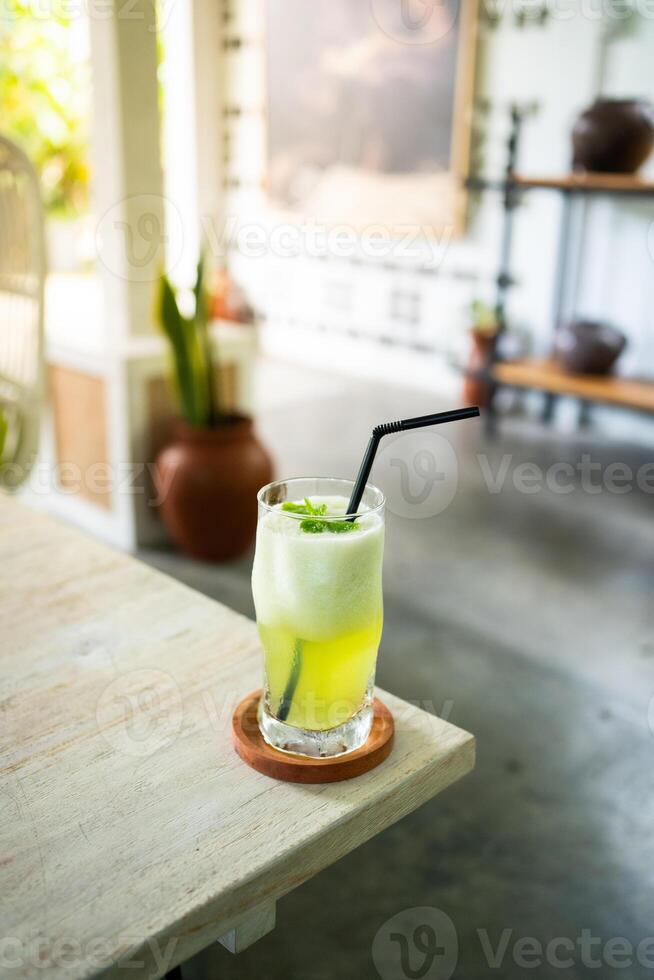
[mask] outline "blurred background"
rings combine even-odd
[[[587,975],[645,977],[654,969],[652,926],[653,567],[654,415],[654,9],[638,1],[336,0],[320,5],[298,0],[94,0],[82,4],[12,0],[0,21],[0,484],[251,617],[250,579],[257,488],[273,476],[327,475],[354,478],[373,424],[469,404],[481,405],[482,419],[391,437],[382,444],[372,475],[387,497],[384,625],[378,684],[476,734],[477,772],[279,903],[276,931],[238,957],[214,950],[184,966],[188,977],[394,978],[380,935],[394,916],[410,945],[435,908],[451,919],[458,938],[457,978]],[[446,976],[435,961],[401,976]]]

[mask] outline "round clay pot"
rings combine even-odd
[[[488,407],[490,398],[490,385],[484,373],[488,370],[497,341],[497,335],[471,330],[471,336],[472,342],[463,382],[463,399],[466,404]]]
[[[252,420],[244,417],[231,417],[215,428],[194,427],[182,422],[176,423],[172,442],[160,452],[156,458],[154,476],[162,519],[172,539],[181,550],[192,557],[210,561],[220,561],[235,558],[247,551],[255,537],[257,518],[257,491],[273,479],[272,460],[254,433]]]
[[[580,320],[561,325],[557,330],[555,336],[554,350],[556,358],[566,371],[573,374],[594,374],[599,375],[609,373],[626,344],[626,337],[614,327],[598,322]]]
[[[592,171],[633,174],[648,157],[654,145],[654,109],[648,101],[636,99],[615,100],[607,99],[598,99],[580,115],[575,124],[572,135],[573,151],[573,168]]]

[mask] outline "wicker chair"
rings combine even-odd
[[[43,327],[45,260],[42,208],[38,180],[33,168],[24,153],[9,140],[0,136],[0,408],[7,422],[7,434],[0,464],[0,486],[11,489],[20,485],[28,475],[37,452],[44,391],[44,344]]]

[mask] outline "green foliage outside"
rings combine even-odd
[[[78,20],[73,24],[68,16],[60,11],[66,5],[48,5],[48,17],[37,7],[35,12],[26,0],[13,0],[0,15],[0,132],[21,146],[39,173],[46,208],[49,214],[59,217],[74,217],[86,212],[89,200],[88,135],[87,126],[90,85],[90,67],[84,49],[82,30],[87,26]]]

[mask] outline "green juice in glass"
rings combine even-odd
[[[260,493],[260,512],[252,583],[258,626],[264,653],[264,694],[258,719],[265,739],[279,749],[314,756],[329,756],[351,751],[366,741],[372,721],[372,694],[377,653],[382,630],[383,495],[373,487],[367,488],[356,521],[345,521],[351,483],[338,480],[291,480],[265,488]]]

